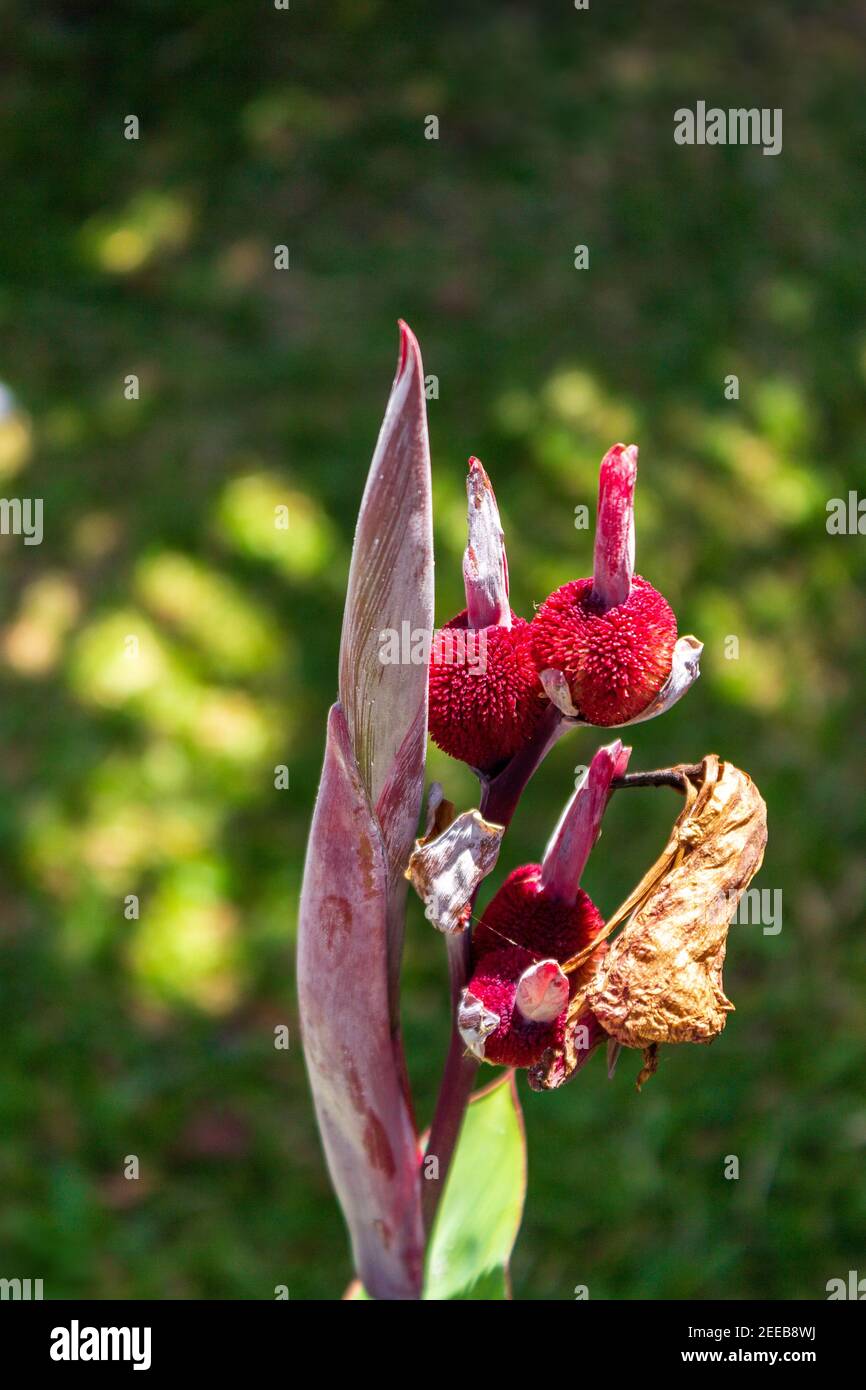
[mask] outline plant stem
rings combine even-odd
[[[427,1234],[431,1230],[480,1062],[468,1051],[457,1030],[456,1017],[460,995],[469,977],[471,950],[471,937],[468,929],[457,936],[448,936],[446,941],[451,989],[452,1030],[449,1047],[424,1159],[435,1157],[437,1161],[435,1174],[427,1175],[426,1162],[422,1174],[422,1213]]]
[[[625,789],[643,787],[669,786],[684,792],[686,778],[695,778],[701,773],[702,763],[650,771],[629,773],[610,782],[612,789]]]
[[[446,937],[451,992],[452,1034],[425,1155],[437,1159],[436,1176],[423,1175],[422,1208],[426,1232],[430,1233],[445,1183],[479,1065],[479,1060],[468,1053],[456,1027],[457,1008],[461,993],[469,978],[471,961],[471,933],[468,929],[459,935]],[[482,791],[480,813],[486,820],[505,826],[509,825],[524,789],[549,750],[569,726],[556,708],[551,704],[540,721],[534,737],[494,778],[481,777]]]
[[[513,816],[523,792],[534,773],[555,743],[571,726],[560,712],[551,703],[540,720],[532,740],[509,761],[499,774],[492,778],[482,780],[481,814],[487,820],[507,827]]]
[[[471,956],[471,933],[468,929],[459,935],[446,937],[451,994],[452,1034],[425,1155],[437,1159],[437,1175],[423,1178],[422,1206],[425,1228],[429,1236],[443,1191],[480,1061],[468,1053],[456,1027],[456,1013],[461,993],[470,976]],[[486,820],[506,826],[510,823],[524,789],[551,747],[571,725],[551,704],[540,722],[534,739],[492,779],[481,777],[482,791],[480,810]],[[612,780],[611,789],[666,786],[685,792],[685,777],[696,777],[701,773],[702,763],[628,774]]]

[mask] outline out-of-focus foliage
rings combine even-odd
[[[616,438],[639,442],[638,565],[706,644],[701,683],[668,716],[631,730],[634,769],[716,752],[750,771],[769,803],[770,845],[757,887],[783,892],[783,930],[733,927],[725,984],[738,1009],[713,1047],[672,1050],[639,1097],[628,1053],[611,1084],[599,1058],[562,1093],[523,1096],[530,1145],[527,1213],[513,1263],[515,1297],[569,1299],[580,1284],[594,1297],[822,1297],[826,1280],[863,1265],[866,1198],[863,725],[866,537],[827,535],[826,501],[866,487],[866,240],[859,169],[866,37],[857,5],[542,6],[352,2],[281,10],[217,0],[53,4],[4,10],[0,481],[5,496],[44,498],[43,545],[0,537],[1,805],[0,1275],[43,1277],[46,1296],[267,1297],[335,1297],[350,1278],[346,1244],[315,1134],[295,1021],[290,947],[304,840],[336,677],[341,608],[354,520],[394,364],[398,315],[412,323],[439,391],[429,404],[436,496],[438,617],[461,607],[465,460],[477,452],[493,477],[507,532],[514,608],[527,615],[554,585],[590,569],[591,536],[575,527],[575,507],[593,507],[598,459]],[[443,947],[413,904],[407,940],[405,1024],[421,1121],[430,1117],[448,1025]],[[586,883],[610,913],[662,847],[677,806],[665,790],[615,796]],[[673,145],[673,110],[696,102],[784,108],[784,152]],[[531,786],[503,849],[500,871],[538,856],[595,738],[589,732],[561,743]],[[476,800],[471,777],[434,750],[429,768],[460,806]],[[139,141],[123,139],[127,114],[140,117]],[[590,247],[590,269],[574,269],[575,245]],[[128,1154],[140,1157],[139,1181],[122,1176]],[[291,269],[274,269],[274,247],[285,244]],[[727,375],[739,376],[739,401],[724,399]],[[439,116],[439,140],[423,138],[427,115]],[[724,1179],[727,1155],[739,1157],[739,1180]]]

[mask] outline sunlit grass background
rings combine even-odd
[[[770,805],[770,842],[759,886],[783,891],[784,929],[734,928],[725,980],[738,1009],[714,1047],[668,1050],[659,1074],[638,1097],[629,1055],[611,1084],[600,1060],[561,1094],[525,1097],[530,1149],[530,1194],[514,1267],[516,1297],[566,1299],[583,1283],[594,1297],[823,1297],[826,1281],[866,1262],[863,907],[864,537],[826,534],[826,501],[866,487],[866,250],[861,171],[866,34],[858,6],[684,4],[590,8],[465,3],[449,14],[415,0],[272,8],[214,0],[95,6],[83,1],[4,9],[0,492],[45,500],[45,543],[0,539],[3,797],[0,803],[0,1276],[43,1277],[47,1296],[269,1298],[280,1283],[296,1298],[337,1297],[352,1273],[312,1120],[297,1031],[291,955],[304,839],[319,771],[354,520],[396,357],[398,315],[412,323],[440,392],[429,408],[435,479],[438,619],[461,607],[465,458],[477,452],[494,477],[507,531],[514,608],[527,616],[552,587],[589,569],[591,537],[574,526],[575,506],[594,506],[597,461],[615,439],[639,442],[638,565],[706,644],[701,682],[680,707],[631,733],[637,769],[717,752],[751,771]],[[407,939],[405,1028],[420,1117],[429,1119],[448,1027],[443,948],[413,904]],[[585,883],[609,913],[659,851],[678,805],[661,790],[615,798]],[[673,110],[697,101],[784,108],[784,153],[674,146]],[[561,743],[532,785],[504,848],[502,870],[538,856],[581,764],[601,739],[588,734]],[[429,768],[461,806],[476,801],[471,777],[434,750]],[[290,1051],[274,1050],[274,1027],[290,1024]],[[290,247],[291,269],[274,270],[274,245]],[[590,270],[572,268],[577,243],[590,246]],[[728,373],[740,376],[740,401],[723,398]],[[128,113],[140,117],[140,140],[122,138]],[[423,139],[426,115],[439,115],[440,140]],[[726,1155],[739,1156],[740,1181],[724,1180]],[[128,1154],[140,1157],[140,1181],[122,1176]],[[140,377],[140,400],[124,399],[127,375]],[[289,789],[274,788],[275,765],[289,768]]]

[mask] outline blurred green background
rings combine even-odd
[[[633,769],[720,753],[752,773],[769,804],[770,844],[757,886],[784,892],[782,933],[734,927],[725,979],[738,1009],[713,1047],[668,1049],[658,1076],[637,1096],[631,1053],[609,1083],[600,1058],[560,1094],[525,1097],[531,1184],[513,1271],[517,1298],[652,1298],[823,1297],[826,1280],[866,1266],[863,905],[864,537],[827,535],[826,501],[866,487],[866,236],[862,189],[864,21],[860,4],[662,5],[397,4],[195,1],[3,6],[0,492],[45,500],[45,543],[0,539],[3,791],[0,803],[0,1276],[43,1277],[46,1296],[270,1298],[280,1283],[296,1298],[339,1296],[352,1271],[316,1136],[297,1034],[291,947],[303,850],[335,682],[342,601],[356,511],[397,356],[396,317],[410,321],[440,392],[428,407],[435,474],[438,620],[460,608],[466,456],[477,452],[492,473],[506,525],[514,607],[525,616],[555,586],[591,567],[591,534],[574,528],[574,507],[594,504],[598,459],[614,440],[639,442],[638,565],[706,644],[701,682],[671,714],[631,731]],[[444,950],[413,903],[407,936],[405,1027],[419,1114],[429,1119],[448,1030]],[[615,797],[585,885],[608,914],[660,850],[678,807],[670,792]],[[574,778],[603,735],[563,740],[533,782],[503,849],[502,871],[539,855]],[[674,146],[673,110],[696,103],[784,108],[784,152]],[[461,806],[477,800],[471,776],[434,750],[429,770]],[[590,246],[590,269],[573,268],[575,245]],[[139,141],[123,139],[126,115],[140,117]],[[726,1155],[740,1157],[740,1180],[724,1180]],[[292,1029],[287,1053],[272,1044],[279,1023]],[[274,269],[277,244],[290,247],[290,270]],[[274,789],[274,765],[289,767],[290,788]],[[728,374],[739,375],[740,400],[724,399]],[[129,1154],[142,1163],[137,1183],[122,1175]],[[274,529],[277,505],[289,506],[289,531]],[[140,377],[139,400],[124,398],[127,375]],[[440,119],[439,141],[423,138],[429,114]]]

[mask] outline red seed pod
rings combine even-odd
[[[468,541],[462,564],[467,607],[434,635],[431,653],[429,688],[429,732],[441,749],[485,774],[497,770],[530,740],[548,703],[541,685],[529,643],[529,623],[513,614],[508,601],[508,570],[501,522],[491,483],[479,459],[470,458],[467,480],[468,514]]]
[[[532,645],[539,671],[556,668],[565,674],[573,703],[584,720],[598,726],[620,725],[642,713],[670,676],[677,633],[676,617],[666,600],[645,580],[635,574],[627,600],[604,611],[593,596],[593,579],[574,580],[554,592],[538,610],[532,624]]]
[[[543,892],[541,886],[542,865],[530,864],[518,868],[510,874],[485,910],[473,934],[473,958],[478,961],[487,954],[513,943],[532,950],[535,958],[549,956],[563,963],[591,942],[603,925],[602,915],[582,888],[577,888],[574,902],[556,899]]]
[[[477,630],[468,627],[468,614],[465,610],[434,635],[431,653],[429,685],[429,731],[435,743],[447,753],[486,773],[511,758],[532,736],[547,704],[529,645],[529,623],[511,613],[511,626],[492,625]]]
[[[573,901],[560,900],[545,892],[541,884],[542,865],[526,865],[512,872],[490,903],[473,935],[473,973],[462,1002],[458,1022],[465,1041],[488,1061],[519,1067],[532,1067],[549,1047],[561,1048],[568,1004],[584,981],[584,971],[576,971],[568,978],[558,970],[559,965],[589,945],[603,926],[603,917],[585,892],[577,887]],[[561,1007],[551,1018],[555,1003]]]
[[[582,966],[566,975],[561,966],[591,945],[605,924],[600,913],[578,882],[599,833],[613,778],[625,772],[630,752],[617,740],[598,751],[565,809],[541,863],[523,866],[510,874],[485,911],[472,941],[473,972],[459,1004],[457,1025],[467,1048],[482,1060],[524,1068],[533,1067],[549,1050],[562,1051],[569,1005],[584,988],[606,949],[603,941]]]
[[[633,508],[638,448],[619,444],[609,450],[601,464],[593,577],[568,582],[548,597],[533,618],[531,640],[539,673],[562,671],[573,704],[583,721],[602,726],[617,726],[638,717],[656,697],[671,675],[677,636],[676,617],[666,600],[643,578],[634,574],[634,531]]]
[[[467,1046],[490,1063],[526,1068],[538,1061],[547,1049],[562,1045],[570,990],[569,981],[554,960],[539,960],[534,953],[516,946],[486,953],[479,963],[462,997],[458,1017],[458,1026]]]

